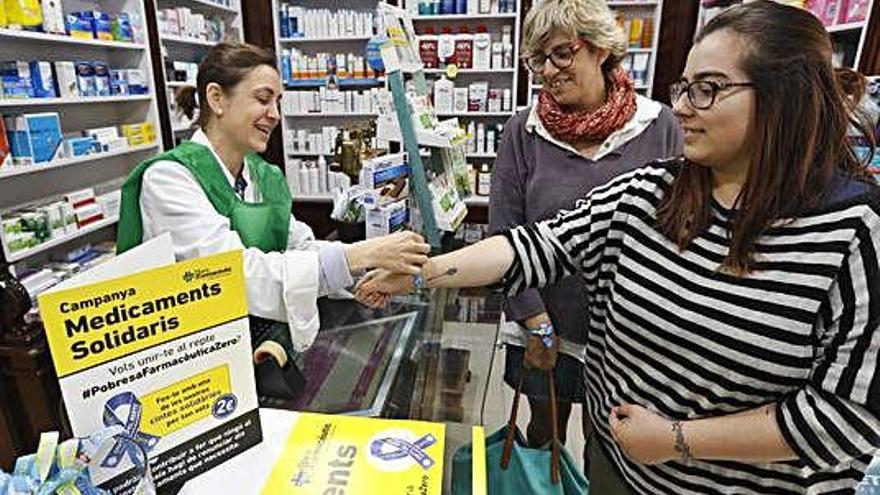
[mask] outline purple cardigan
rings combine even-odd
[[[595,162],[562,148],[538,135],[536,130],[531,133],[526,126],[530,109],[520,111],[508,121],[502,136],[493,171],[489,211],[489,232],[495,234],[519,225],[532,223],[554,216],[560,210],[572,208],[576,200],[582,198],[592,189],[623,173],[633,170],[655,159],[680,155],[682,151],[682,133],[679,123],[668,107],[664,105],[658,117],[640,134]],[[580,276],[571,276],[554,285],[539,290],[531,289],[516,296],[504,300],[503,307],[508,320],[521,321],[529,317],[547,311],[559,336],[578,345],[586,344],[587,313],[584,301],[585,285]]]

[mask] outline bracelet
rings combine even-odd
[[[412,291],[416,292],[420,292],[424,287],[424,280],[421,274],[417,274],[412,276],[412,281],[414,290]]]
[[[554,332],[554,328],[551,322],[545,321],[540,324],[537,328],[530,328],[528,329],[531,335],[535,336],[541,339],[544,346],[548,349],[552,347],[553,340],[552,336]]]
[[[675,436],[674,450],[679,454],[683,462],[688,462],[693,460],[689,445],[686,440],[684,434],[682,421],[678,420],[672,421],[672,431],[674,432]]]

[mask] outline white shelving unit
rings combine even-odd
[[[651,97],[654,80],[655,69],[658,53],[660,27],[662,16],[663,0],[608,0],[607,4],[614,12],[619,13],[628,18],[632,17],[651,18],[653,22],[653,30],[650,47],[630,47],[627,51],[628,56],[639,54],[648,54],[650,58],[645,83],[637,83],[635,87],[638,92],[646,96]],[[534,82],[530,76],[529,91],[529,103],[534,102],[543,85]],[[539,4],[541,0],[534,0],[533,5]],[[625,33],[628,39],[630,33]]]
[[[0,60],[37,61],[66,61],[89,60],[106,62],[112,69],[142,69],[150,86],[148,95],[98,97],[0,100],[0,114],[7,115],[52,112],[59,113],[62,132],[66,137],[78,135],[83,129],[146,122],[152,123],[158,134],[160,126],[151,60],[151,47],[144,43],[72,38],[68,36],[0,28]],[[5,166],[0,169],[0,219],[9,217],[12,212],[60,199],[66,193],[93,186],[99,194],[116,188],[135,165],[160,149],[162,144],[158,142],[88,156],[67,158],[29,166]],[[53,238],[32,248],[12,253],[8,248],[5,237],[1,235],[3,259],[11,263],[37,263],[64,249],[68,249],[86,241],[112,239],[116,218],[108,218],[87,226],[77,232]],[[65,13],[98,8],[113,15],[124,12],[135,18],[145,19],[144,0],[103,0],[98,6],[92,0],[65,0],[62,5]],[[144,22],[138,28],[141,32],[137,39],[149,40],[148,25]]]
[[[175,97],[180,88],[190,85],[194,86],[196,81],[175,81],[173,71],[173,62],[184,62],[198,64],[210,48],[219,42],[170,34],[161,31],[161,25],[159,35],[163,65],[162,73],[157,75],[157,84],[161,84],[161,91],[165,91],[169,108],[169,113],[174,144],[190,137],[197,127],[176,110]],[[163,9],[188,8],[194,14],[200,14],[208,18],[220,19],[225,27],[225,41],[243,41],[243,25],[241,5],[243,0],[155,0],[157,12]],[[168,73],[170,67],[173,73]]]
[[[482,123],[487,129],[491,128],[497,132],[517,110],[516,100],[518,91],[518,72],[517,68],[520,50],[521,24],[521,2],[517,0],[514,13],[462,14],[438,15],[413,15],[413,24],[418,34],[431,27],[435,33],[440,33],[444,27],[451,27],[455,31],[462,26],[466,26],[472,34],[480,24],[485,26],[490,34],[493,42],[502,40],[502,26],[511,26],[511,42],[513,46],[512,67],[484,69],[459,68],[454,81],[457,87],[465,87],[474,81],[487,81],[491,90],[496,89],[502,90],[509,89],[512,93],[510,110],[498,112],[436,112],[439,118],[458,118],[460,123],[466,125],[472,121],[477,125]],[[468,162],[477,167],[485,163],[493,163],[496,155],[492,153],[467,153]],[[436,80],[447,72],[442,68],[427,68],[423,71],[427,79]],[[470,207],[481,203],[469,202]],[[493,7],[498,4],[492,2]],[[468,0],[469,3],[477,0]]]
[[[272,0],[273,18],[273,26],[276,40],[275,51],[279,59],[279,71],[282,71],[280,57],[287,50],[298,50],[308,56],[314,56],[320,53],[329,54],[353,54],[363,56],[368,41],[372,38],[373,34],[353,35],[333,37],[282,37],[279,13],[282,5],[310,10],[325,9],[335,13],[343,10],[361,13],[370,12],[375,13],[379,0],[352,0],[345,2],[328,2],[324,0]],[[332,153],[320,152],[311,149],[303,150],[295,147],[293,137],[297,131],[304,131],[308,134],[323,134],[324,127],[335,127],[341,130],[343,125],[351,123],[366,123],[379,117],[375,112],[300,112],[282,111],[282,139],[284,143],[285,167],[295,160],[314,161],[323,156],[330,162]],[[385,79],[351,78],[340,78],[338,87],[340,91],[368,91],[373,87],[385,87]],[[293,97],[296,93],[306,91],[318,91],[325,86],[322,79],[307,80],[299,79],[293,81],[285,87],[285,98]],[[328,202],[332,200],[329,195],[309,195],[293,194],[296,202]],[[322,143],[326,149],[328,143]]]

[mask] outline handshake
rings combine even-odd
[[[355,287],[355,297],[361,303],[373,308],[384,307],[393,295],[407,294],[413,291],[415,278],[419,277],[423,267],[428,261],[430,247],[419,234],[407,231],[359,242],[348,246],[347,255],[351,271],[370,270]]]

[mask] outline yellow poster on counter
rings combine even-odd
[[[96,281],[85,274],[81,284],[40,295],[39,305],[62,393],[74,435],[84,437],[108,427],[123,428],[128,436],[137,439],[148,453],[158,493],[174,493],[172,488],[262,441],[251,353],[242,254],[236,251],[130,273],[132,257],[156,255],[139,247],[106,264],[116,264],[109,279]],[[131,484],[132,466],[143,462],[130,447],[119,441],[100,462],[101,469],[94,482],[113,493],[121,493]]]
[[[302,413],[292,428],[283,451],[260,495],[351,495],[380,493],[390,495],[440,495],[442,489],[445,426],[439,423]]]

